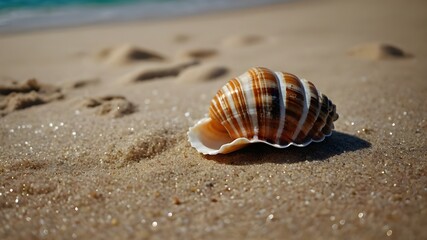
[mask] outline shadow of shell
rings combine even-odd
[[[289,164],[307,161],[324,161],[334,156],[349,152],[357,151],[371,147],[370,143],[358,137],[344,133],[333,131],[333,134],[322,142],[318,143],[313,143],[303,148],[294,146],[284,149],[279,149],[263,144],[252,144],[245,148],[235,152],[225,155],[208,155],[204,156],[206,159],[215,161],[222,164],[239,165],[259,164],[268,163]]]

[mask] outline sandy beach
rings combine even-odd
[[[113,23],[0,34],[0,239],[427,239],[427,44],[427,1],[382,0],[376,1],[301,0],[283,4],[175,18]],[[255,65],[292,73],[312,82],[336,104],[339,115],[332,136],[320,143],[313,143],[303,149],[294,146],[282,150],[258,143],[226,155],[205,156],[197,152],[187,140],[187,130],[208,113],[210,101],[221,86]]]

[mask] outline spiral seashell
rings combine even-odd
[[[333,122],[339,118],[336,112],[336,106],[311,83],[292,74],[284,72],[274,72],[264,67],[254,67],[238,77],[231,80],[219,90],[211,102],[209,110],[209,117],[201,119],[197,124],[189,129],[188,136],[191,144],[198,152],[211,155],[228,153],[244,147],[251,143],[265,143],[274,147],[283,148],[293,145],[301,147],[306,146],[312,142],[322,142],[326,136],[330,136],[334,127]]]

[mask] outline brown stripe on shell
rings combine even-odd
[[[220,89],[217,94],[214,98],[213,101],[216,101],[217,105],[220,109],[219,108],[221,117],[222,116],[221,120],[221,124],[226,128],[230,136],[234,137],[234,136],[238,135],[238,133],[234,131],[232,126],[233,122],[231,120],[230,122],[231,111],[229,105],[227,104],[226,97],[222,90],[223,89]],[[224,105],[226,107],[225,108],[221,106]]]
[[[240,120],[241,116],[237,110],[238,104],[233,97],[233,93],[234,94],[236,89],[234,85],[230,84],[230,82],[223,87],[224,89],[225,87],[226,91],[225,98],[224,99],[227,105],[229,110],[228,121],[231,121],[235,129],[232,129],[236,131],[236,135],[234,136],[242,137],[240,136],[245,136],[245,130],[241,124],[240,125]]]
[[[302,115],[302,110],[304,107],[304,95],[303,89],[302,91],[303,86],[296,76],[288,73],[284,73],[284,78],[286,85],[286,90],[287,98],[285,101],[286,114],[285,119],[285,128],[280,139],[280,144],[286,144],[292,142],[292,137],[298,125],[298,123]]]
[[[260,97],[257,101],[257,112],[260,113],[258,116],[259,130],[260,128],[259,139],[265,140],[268,136],[268,129],[266,126],[268,125],[267,118],[268,111],[268,107],[270,104],[268,100],[266,88],[265,84],[267,79],[265,75],[264,77],[264,69],[260,68],[253,68],[256,73],[260,91]]]
[[[280,105],[283,100],[280,95],[278,79],[276,77],[275,73],[269,70],[267,75],[265,85],[265,89],[267,100],[268,105],[264,107],[265,113],[265,125],[267,136],[265,139],[267,141],[274,144],[276,143],[276,133],[278,128],[280,124]],[[264,71],[264,76],[268,72]]]
[[[254,68],[253,68],[248,71],[251,77],[252,83],[252,91],[255,99],[256,111],[256,117],[258,125],[258,130],[257,137],[262,139],[264,138],[262,138],[264,134],[265,133],[261,132],[261,128],[260,125],[262,124],[259,122],[263,120],[261,120],[262,108],[262,103],[261,98],[262,100],[261,93],[261,89],[258,77]]]
[[[232,107],[228,100],[228,99],[224,93],[223,94],[221,99],[224,101],[225,106],[227,106],[226,110],[227,122],[230,124],[231,129],[228,129],[231,137],[234,138],[238,138],[242,136],[243,136],[242,129],[240,129],[238,122],[236,118],[238,116],[234,116],[233,114]],[[234,130],[231,126],[231,124],[234,128]]]
[[[221,122],[222,121],[218,121],[217,118],[212,118],[213,114],[210,109],[210,115],[212,120],[210,125],[211,125],[212,128],[216,130],[215,131],[223,132],[227,132],[228,133],[227,129],[224,126]]]
[[[242,94],[241,95],[244,100],[244,106],[245,114],[248,118],[248,122],[244,125],[250,126],[250,131],[248,131],[249,137],[247,138],[252,139],[258,134],[258,130],[256,130],[258,127],[256,107],[256,103],[254,94],[252,90],[253,86],[253,78],[249,70],[237,78],[239,85],[242,90]]]
[[[211,101],[211,103],[209,109],[209,115],[212,120],[220,123],[222,122],[222,118],[221,120],[222,115],[220,113],[218,109],[215,105],[215,104],[217,101],[217,97],[215,96]]]
[[[244,93],[238,80],[234,78],[228,83],[232,88],[233,89],[232,93],[232,97],[235,104],[236,109],[238,113],[238,117],[240,117],[242,124],[242,125],[245,130],[246,134],[241,137],[253,138],[253,128],[249,117],[245,100]]]
[[[266,107],[264,106],[269,104],[268,103],[264,98],[265,94],[265,88],[263,82],[264,84],[264,79],[262,75],[262,69],[256,68],[252,68],[250,72],[252,73],[254,77],[252,78],[254,83],[254,87],[253,89],[256,101],[257,111],[257,118],[259,130],[258,134],[258,138],[261,139],[265,139],[269,135],[266,131],[265,124],[266,126],[265,118],[266,112],[265,114]]]
[[[311,94],[310,105],[307,117],[300,132],[297,137],[294,141],[295,143],[299,143],[301,144],[306,142],[304,141],[308,141],[310,140],[306,140],[306,137],[312,128],[317,118],[320,111],[321,103],[319,99],[319,94],[317,90],[314,85],[309,81],[303,80],[301,81],[306,81],[309,87],[310,88],[306,90],[309,90]]]
[[[242,83],[236,79],[236,83],[238,87],[238,95],[237,95],[241,104],[241,109],[243,113],[244,119],[243,118],[244,123],[244,127],[247,128],[247,132],[248,138],[253,138],[255,134],[254,131],[254,125],[252,121],[252,117],[250,115],[249,109],[248,109],[246,93],[243,89]]]
[[[279,125],[280,117],[280,99],[277,80],[274,72],[271,71],[265,68],[254,68],[253,70],[257,77],[255,79],[256,83],[256,88],[260,88],[255,90],[257,107],[257,115],[259,130],[258,138],[267,141],[274,144],[276,139],[275,134]],[[260,93],[259,95],[256,93]]]
[[[286,103],[284,98],[286,98],[286,86],[285,73],[283,72],[275,72],[276,74],[277,85],[279,93],[278,101],[277,102],[279,110],[278,117],[279,122],[278,125],[276,129],[275,144],[279,144],[279,145],[283,143],[285,145],[289,144],[289,142],[287,142],[281,137],[284,136],[286,125],[285,116],[286,118]]]
[[[219,102],[219,94],[221,94],[221,92],[219,90],[218,92],[212,100],[211,103],[209,110],[209,114],[212,120],[218,123],[222,124],[226,121],[225,116],[226,116]]]

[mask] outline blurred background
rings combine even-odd
[[[232,9],[258,6],[268,4],[290,1],[291,0],[188,0],[0,0],[0,32],[20,31],[34,29],[53,27],[71,26],[109,21],[123,21],[137,19],[150,19],[162,17],[172,17],[211,11]]]

